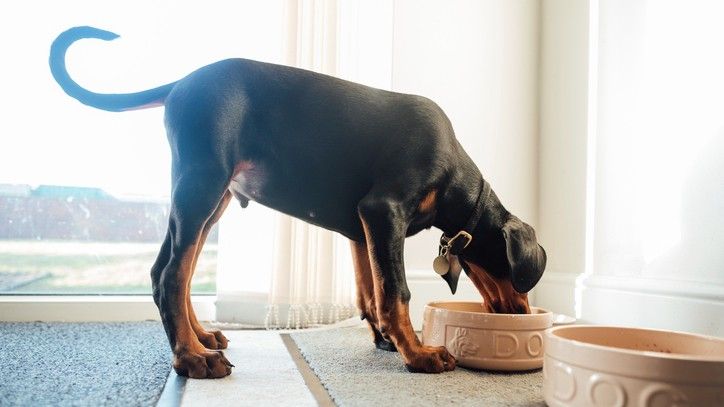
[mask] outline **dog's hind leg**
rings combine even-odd
[[[161,248],[154,264],[151,269],[150,273],[152,282],[153,298],[156,305],[160,308],[160,301],[161,289],[160,282],[161,274],[169,261],[171,253],[171,238],[170,229],[168,229]]]
[[[189,319],[193,329],[201,343],[208,349],[226,349],[228,341],[222,333],[218,330],[214,330],[206,331],[198,321],[192,306],[190,299],[190,285],[186,297],[186,304],[189,315]],[[151,270],[151,274],[153,290],[153,297],[157,306],[159,306],[160,290],[160,279],[161,273],[169,261],[171,252],[171,237],[170,230],[167,234],[155,263]],[[196,270],[196,263],[201,252],[204,243],[212,227],[219,219],[228,205],[231,198],[231,193],[227,190],[213,214],[205,224],[194,259],[196,259],[191,270]],[[189,279],[189,284],[191,283],[191,279]]]
[[[379,349],[390,351],[396,351],[394,344],[384,339],[377,327],[378,319],[377,321],[372,273],[367,246],[365,242],[358,242],[350,240],[351,249],[356,281],[357,293],[357,305],[361,313],[361,317],[367,321],[371,329],[375,346]]]
[[[207,349],[200,341],[192,327],[188,300],[190,281],[202,241],[204,230],[218,208],[225,207],[229,200],[225,197],[230,176],[222,169],[197,167],[174,172],[173,190],[169,226],[170,254],[168,262],[161,273],[158,283],[158,303],[161,316],[174,356],[173,367],[179,375],[195,378],[223,377],[231,373],[231,364],[220,351]]]
[[[191,325],[200,342],[208,349],[226,349],[229,342],[220,330],[211,330],[207,331],[198,321],[193,308],[190,297],[192,279],[189,277],[189,286],[186,293],[186,304],[188,311]],[[197,262],[202,250],[203,246],[212,227],[218,222],[228,205],[232,197],[231,192],[227,190],[210,218],[206,221],[196,249],[197,250],[192,267],[192,273],[196,268]]]

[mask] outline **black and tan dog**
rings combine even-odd
[[[219,331],[206,331],[197,321],[189,299],[191,276],[207,234],[234,196],[244,208],[250,200],[342,234],[351,240],[361,316],[369,322],[377,348],[399,351],[409,371],[438,372],[455,369],[455,359],[442,347],[424,347],[415,336],[408,314],[409,291],[404,277],[403,239],[433,225],[444,232],[436,265],[454,292],[461,266],[467,273],[493,312],[529,313],[526,293],[539,281],[547,260],[532,228],[507,211],[454,136],[451,123],[438,105],[423,97],[380,90],[304,70],[241,59],[229,59],[206,66],[176,82],[142,92],[126,94],[96,94],[81,87],[68,76],[64,60],[67,47],[81,38],[112,40],[118,35],[90,27],[76,27],[61,34],[52,45],[50,59],[51,72],[64,91],[86,105],[109,111],[122,111],[165,105],[165,124],[172,153],[172,199],[168,232],[152,271],[153,294],[174,354],[173,366],[179,374],[197,378],[227,376],[233,367],[220,351],[228,342]]]

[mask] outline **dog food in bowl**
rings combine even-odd
[[[678,332],[646,329],[599,326],[564,326],[554,328],[545,332],[544,396],[546,403],[550,406],[716,406],[724,405],[724,339]]]
[[[552,325],[552,314],[540,308],[531,307],[531,314],[497,314],[485,312],[481,303],[473,302],[431,302],[425,308],[422,335],[423,344],[431,346],[444,346],[457,360],[458,365],[471,368],[502,371],[522,371],[540,368],[543,363],[543,332]]]

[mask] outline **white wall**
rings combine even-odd
[[[595,191],[591,267],[580,284],[582,318],[598,323],[646,326],[724,336],[724,216],[724,169],[721,158],[724,154],[724,120],[721,113],[721,96],[724,91],[724,56],[718,51],[723,35],[724,4],[717,2],[699,2],[695,8],[685,0],[658,2],[612,0],[600,3],[598,16],[597,71],[598,90],[595,135]]]
[[[443,1],[396,0],[394,4],[394,23],[392,73],[392,90],[423,95],[437,102],[451,119],[458,138],[508,209],[535,227],[537,223],[538,113],[538,54],[539,2],[528,0],[467,0]],[[435,230],[422,233],[406,241],[406,267],[413,298],[410,306],[413,322],[419,324],[424,303],[434,299],[451,298],[481,300],[469,280],[462,281],[457,295],[452,298],[446,284],[431,270],[431,262],[435,256],[440,232]]]
[[[711,1],[692,8],[687,1],[653,2],[623,0],[570,2],[563,0],[542,0],[541,74],[541,110],[540,237],[549,254],[549,267],[537,289],[537,304],[559,312],[573,313],[589,323],[649,327],[724,335],[724,260],[721,207],[724,200],[721,157],[724,152],[720,100],[724,85],[720,73],[724,66],[724,57],[714,51],[723,32],[719,23],[724,16],[724,6]]]
[[[574,315],[575,289],[576,278],[585,271],[586,217],[587,142],[589,119],[588,111],[589,35],[589,1],[543,0],[541,6],[540,111],[540,126],[539,217],[538,237],[548,256],[547,268],[536,290],[536,305],[561,313]]]

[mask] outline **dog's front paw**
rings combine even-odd
[[[196,334],[200,342],[208,349],[217,350],[222,349],[226,349],[228,345],[228,339],[224,336],[220,330],[212,330],[208,331],[204,331]]]
[[[199,353],[189,351],[181,352],[174,354],[173,367],[178,375],[199,379],[204,378],[219,378],[227,376],[231,373],[233,366],[228,360],[221,351],[211,350],[206,350]]]
[[[445,347],[439,347],[421,346],[409,355],[407,355],[405,365],[410,372],[429,373],[437,373],[454,370],[456,365],[456,359],[449,353]]]

